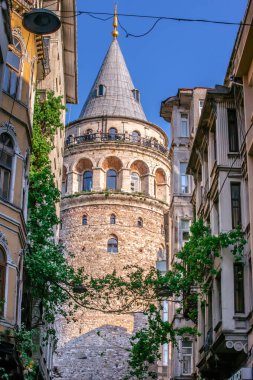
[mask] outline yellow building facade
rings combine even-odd
[[[13,1],[4,22],[8,22],[9,15],[11,35],[8,41],[8,47],[2,58],[2,68],[0,84],[1,93],[0,98],[0,303],[1,307],[0,316],[0,332],[11,329],[21,324],[21,310],[23,273],[23,254],[26,243],[26,226],[28,190],[29,158],[31,149],[32,129],[32,113],[34,102],[38,62],[44,57],[40,52],[41,40],[24,29],[22,25],[22,14],[31,8],[32,1]],[[0,347],[0,366],[11,370],[11,379],[18,375],[22,371],[18,367],[12,340],[6,341],[1,340]],[[0,42],[5,36],[1,33]],[[5,359],[9,363],[6,368]]]

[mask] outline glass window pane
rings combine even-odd
[[[131,173],[131,191],[134,192],[138,192],[139,190],[140,177],[139,176],[137,173]]]
[[[240,183],[231,183],[231,195],[232,221],[232,228],[236,228],[237,226],[241,224],[241,208],[240,189]]]
[[[10,83],[9,94],[13,96],[15,96],[17,91],[17,74],[13,71],[11,72]]]
[[[243,264],[239,263],[235,264],[234,265],[234,297],[235,313],[244,313],[245,311],[244,298],[244,271]]]
[[[91,191],[92,189],[92,179],[93,173],[90,171],[86,171],[83,176],[83,191]]]
[[[117,132],[116,128],[110,128],[109,131],[109,136],[111,139],[115,139],[117,134]]]
[[[140,141],[140,133],[137,131],[133,131],[132,134],[132,141],[136,142]]]
[[[21,53],[22,52],[21,45],[19,41],[16,37],[13,37],[13,44],[16,50],[17,50]]]
[[[116,217],[113,213],[110,218],[110,224],[116,224]]]
[[[10,84],[10,80],[11,72],[8,66],[5,66],[4,74],[3,89],[7,92],[9,92]]]
[[[107,248],[107,252],[112,253],[117,253],[118,251],[118,242],[116,238],[112,238],[108,240]]]
[[[110,190],[116,190],[117,182],[117,172],[114,170],[110,169],[109,171],[108,169],[107,176],[107,188]]]
[[[188,163],[185,163],[181,162],[180,165],[180,174],[186,174],[187,164]]]
[[[1,167],[0,168],[0,196],[7,200],[9,196],[9,192],[10,178],[10,171],[7,170]]]
[[[12,51],[8,51],[7,57],[7,61],[9,65],[10,65],[18,71],[19,71],[20,65],[20,57],[13,52]]]

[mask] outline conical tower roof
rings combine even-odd
[[[104,60],[100,70],[80,114],[80,118],[98,117],[105,116],[118,116],[129,117],[147,121],[139,99],[139,93],[135,88],[128,70],[122,53],[116,38],[114,38]]]

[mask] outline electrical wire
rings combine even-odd
[[[126,35],[126,37],[133,37],[137,38],[145,36],[152,32],[159,22],[163,20],[166,21],[170,21],[194,23],[205,23],[217,25],[236,26],[248,26],[252,28],[253,24],[248,23],[228,21],[207,19],[187,18],[180,17],[158,16],[146,15],[136,14],[118,13],[118,17],[125,17],[146,19],[155,20],[154,24],[145,32],[141,34],[134,34],[127,31],[126,27],[123,26],[121,21],[119,19],[119,25]],[[64,11],[64,13],[72,13],[72,16],[61,16],[62,19],[66,18],[77,17],[83,15],[87,15],[91,17],[102,21],[106,21],[113,18],[114,14],[109,12],[97,12],[81,10],[76,12],[70,11]],[[106,18],[102,18],[101,16],[107,16]]]

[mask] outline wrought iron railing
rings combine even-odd
[[[154,139],[150,138],[145,138],[137,137],[132,135],[124,134],[97,133],[92,133],[79,136],[76,137],[72,136],[68,136],[65,143],[67,146],[79,144],[85,144],[97,142],[125,142],[134,144],[149,148],[154,149],[160,152],[165,155],[168,155],[168,149],[163,145],[159,143]]]
[[[207,351],[208,351],[211,346],[212,346],[213,342],[213,328],[210,328],[207,333],[205,339],[204,346],[204,350]]]

